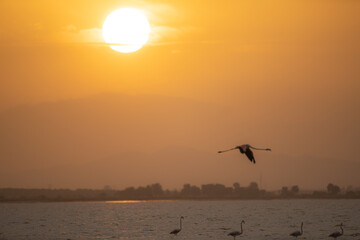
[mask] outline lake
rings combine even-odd
[[[245,221],[243,235],[235,239],[272,239],[293,239],[289,235],[292,231],[300,230],[300,223],[304,222],[304,234],[298,239],[330,239],[327,235],[340,229],[334,225],[344,223],[344,236],[339,239],[360,239],[360,200],[225,200],[223,201],[154,201],[132,202],[68,202],[46,203],[0,203],[0,239],[136,239],[181,239],[185,240],[200,239],[234,239],[228,233],[234,230],[240,230],[241,219]],[[179,226],[179,216],[184,216],[182,231],[176,237],[168,233]]]

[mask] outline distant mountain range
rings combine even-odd
[[[0,187],[46,187],[50,185],[57,188],[102,188],[105,184],[120,189],[129,186],[138,186],[157,181],[167,188],[172,188],[186,183],[197,184],[216,182],[230,184],[237,182],[246,186],[250,181],[260,182],[260,187],[277,188],[283,184],[303,184],[307,187],[323,187],[330,182],[342,184],[339,180],[346,182],[354,182],[356,171],[360,164],[354,163],[344,165],[336,161],[311,157],[294,157],[281,153],[281,149],[276,149],[272,152],[256,152],[257,164],[253,165],[242,155],[235,151],[220,155],[216,153],[220,148],[231,147],[235,144],[241,144],[247,141],[256,144],[259,138],[263,142],[271,137],[271,132],[263,130],[260,125],[251,121],[252,115],[239,109],[228,106],[220,106],[187,99],[159,96],[132,96],[117,94],[104,94],[86,98],[16,107],[0,113]],[[278,142],[273,142],[274,148]]]
[[[203,144],[204,135],[209,135],[215,128],[216,121],[215,117],[221,114],[219,108],[214,110],[211,105],[184,99],[159,96],[130,96],[118,94],[104,94],[87,98],[39,104],[28,106],[20,106],[0,113],[0,156],[2,168],[2,186],[11,185],[22,185],[26,185],[32,182],[38,186],[47,183],[51,184],[53,179],[59,178],[68,186],[76,186],[77,179],[84,185],[92,181],[99,181],[96,176],[109,178],[109,181],[125,180],[120,176],[133,170],[133,178],[147,178],[143,171],[166,175],[162,170],[168,163],[174,168],[170,175],[175,173],[185,165],[196,165],[193,158],[188,160],[186,156],[200,156],[189,153],[191,146],[198,148],[215,141],[210,140]],[[175,146],[172,153],[168,146]],[[178,151],[176,146],[185,148]],[[148,153],[160,151],[154,155]]]

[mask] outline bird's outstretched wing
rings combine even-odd
[[[255,164],[255,159],[253,153],[250,149],[251,148],[247,148],[245,152],[245,153],[249,160]]]

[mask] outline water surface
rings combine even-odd
[[[156,201],[134,202],[81,202],[47,203],[0,203],[0,239],[138,239],[152,239],[156,240],[169,239],[200,239],[234,239],[226,234],[234,230],[240,230],[240,220],[245,220],[243,236],[236,238],[241,239],[260,240],[292,239],[289,234],[294,231],[299,230],[301,221],[304,221],[304,235],[299,239],[330,239],[326,237],[331,233],[339,230],[335,225],[342,222],[345,226],[345,235],[340,239],[360,239],[360,200],[254,200],[250,201],[241,200],[237,201]],[[183,227],[182,231],[176,236],[169,235],[170,231],[179,227],[179,216],[184,216]]]

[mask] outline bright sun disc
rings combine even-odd
[[[105,21],[103,25],[102,31],[103,37],[106,43],[109,43],[112,49],[123,53],[127,53],[136,51],[139,49],[148,41],[150,32],[150,25],[147,19],[143,13],[139,10],[131,8],[121,8],[109,14]]]

